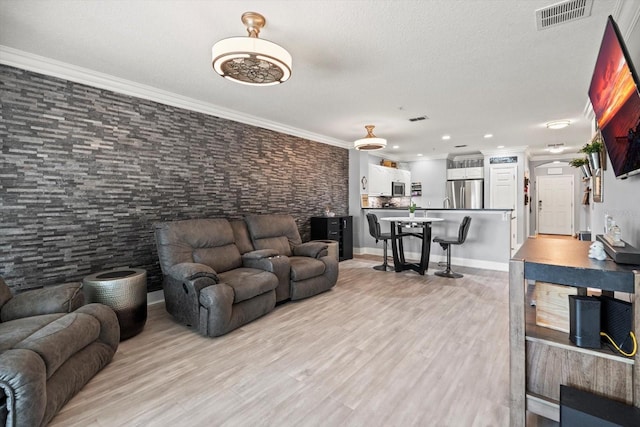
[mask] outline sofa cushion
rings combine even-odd
[[[258,269],[242,267],[219,274],[220,281],[234,289],[234,304],[243,301],[250,299],[258,295],[274,290],[278,285],[278,279],[274,274]]]
[[[260,250],[271,249],[276,250],[279,255],[287,256],[291,256],[292,252],[290,246],[289,241],[284,235],[279,237],[273,237],[258,239],[254,241],[254,246],[256,250]]]
[[[241,254],[253,251],[254,249],[245,221],[241,220],[231,220],[230,224],[233,230],[235,243],[239,250]]]
[[[323,275],[325,271],[325,264],[321,261],[314,258],[293,256],[289,258],[291,267],[291,281],[299,281]]]
[[[0,353],[1,353],[12,348],[18,343],[22,341],[45,326],[65,315],[64,313],[55,313],[18,319],[7,322],[0,323]]]
[[[48,378],[64,363],[74,354],[99,338],[101,327],[100,322],[94,317],[87,314],[74,312],[61,317],[44,326],[15,345],[14,348],[32,350],[40,356],[46,364]]]
[[[298,245],[302,243],[294,218],[290,215],[268,214],[270,215],[252,215],[244,217],[255,249],[277,249],[280,255],[291,256],[292,252],[291,247]]]
[[[179,221],[173,221],[155,224],[155,231],[159,260],[163,271],[173,265],[188,262],[194,262],[194,254],[198,253],[197,257],[215,264],[207,264],[217,272],[229,270],[240,261],[240,254],[236,248],[237,259],[232,259],[232,254],[228,253],[224,258],[217,258],[214,253],[201,252],[197,250],[203,249],[225,247],[234,244],[234,233],[227,219],[218,218],[216,219],[195,219]]]
[[[241,254],[235,244],[229,244],[224,246],[201,248],[194,249],[193,254],[193,260],[197,263],[207,265],[213,268],[217,273],[221,273],[233,269],[240,267],[242,264]]]

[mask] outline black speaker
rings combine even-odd
[[[637,427],[640,423],[640,409],[588,392],[564,385],[560,385],[560,427]]]
[[[601,348],[600,329],[601,314],[600,313],[601,304],[600,300],[594,297],[574,295],[569,295],[570,333],[569,335],[571,342],[580,347],[591,348]]]

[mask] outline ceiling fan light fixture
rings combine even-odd
[[[366,125],[365,128],[367,131],[367,135],[363,138],[356,140],[354,144],[355,149],[363,151],[373,151],[382,149],[386,147],[387,143],[386,139],[377,137],[373,133],[374,125]]]
[[[247,85],[260,86],[276,85],[285,82],[291,77],[292,63],[292,58],[288,51],[273,42],[258,38],[259,31],[266,23],[265,17],[255,12],[247,12],[242,15],[242,21],[247,28],[248,36],[244,37],[231,37],[218,41],[212,48],[212,66],[219,75],[235,82]]]
[[[545,124],[548,129],[561,129],[565,128],[571,124],[570,120],[554,120],[556,121],[551,121]]]

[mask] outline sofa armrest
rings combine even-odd
[[[100,328],[99,341],[104,343],[113,349],[114,353],[117,349],[120,341],[120,331],[119,322],[115,312],[109,307],[103,304],[97,303],[91,303],[79,308],[76,312],[90,315],[97,319],[100,324]]]
[[[297,245],[292,248],[294,256],[303,256],[315,258],[319,258],[328,254],[328,244],[321,242],[311,241]]]
[[[10,349],[0,353],[0,399],[4,398],[6,407],[6,426],[36,426],[41,424],[44,417],[47,404],[46,391],[46,368],[43,359],[35,352],[25,349]]]
[[[218,336],[228,332],[232,316],[232,309],[234,297],[234,292],[232,288],[225,283],[220,284],[202,289],[199,295],[199,301],[200,307],[198,328],[199,332],[206,336]]]
[[[278,251],[274,249],[264,249],[260,250],[256,250],[246,253],[242,255],[243,262],[246,260],[258,260],[260,259],[274,257],[279,255]]]
[[[76,282],[25,291],[14,296],[2,306],[0,313],[0,318],[2,322],[21,318],[54,313],[68,313],[73,311],[80,307],[84,304],[84,295],[82,291],[82,283],[77,282]]]
[[[179,263],[181,264],[176,264],[169,268],[166,274],[172,278],[179,281],[193,281],[202,278],[207,278],[213,280],[216,284],[220,282],[216,272],[210,267],[206,265],[198,263]]]

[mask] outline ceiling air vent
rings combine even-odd
[[[556,26],[568,22],[584,18],[590,16],[593,3],[593,0],[568,0],[550,6],[548,7],[536,10],[536,17],[537,29],[540,30]]]
[[[424,116],[421,116],[407,119],[411,122],[415,122],[417,121],[426,120],[428,118],[425,114]]]

